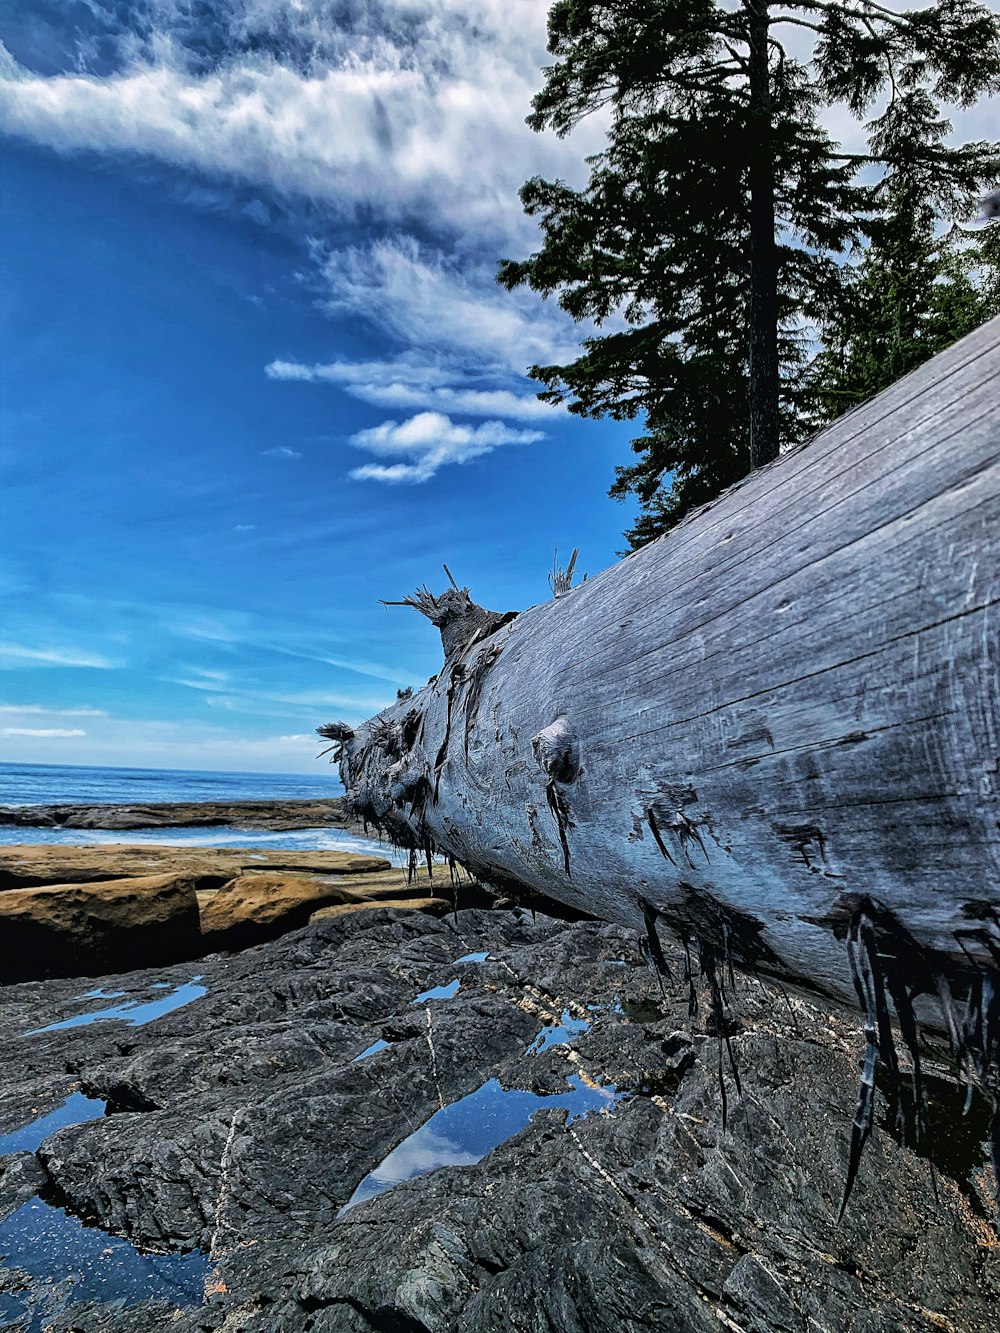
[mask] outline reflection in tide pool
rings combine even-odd
[[[590,1024],[588,1020],[573,1017],[568,1010],[564,1009],[559,1023],[546,1025],[528,1047],[528,1054],[538,1054],[554,1046],[568,1043],[589,1030]]]
[[[60,1106],[17,1130],[0,1137],[0,1156],[21,1152],[34,1152],[52,1134],[59,1129],[105,1116],[106,1102],[100,1099],[90,1098],[77,1091],[68,1095]]]
[[[495,1148],[527,1126],[533,1114],[540,1109],[566,1108],[571,1121],[592,1111],[607,1110],[622,1096],[613,1085],[593,1089],[575,1075],[569,1078],[570,1090],[564,1093],[541,1095],[521,1090],[505,1090],[494,1077],[473,1093],[440,1110],[389,1154],[378,1167],[362,1180],[339,1214],[344,1214],[358,1204],[382,1193],[403,1181],[425,1175],[442,1167],[470,1165],[479,1161]]]
[[[207,994],[207,987],[200,984],[201,976],[194,976],[190,982],[177,985],[172,991],[147,1002],[134,1001],[82,1012],[69,1018],[30,1031],[22,1035],[30,1035],[88,1025],[97,1022],[116,1020],[124,1021],[133,1026],[141,1026]]]
[[[359,1062],[375,1054],[384,1049],[388,1049],[392,1043],[382,1039],[378,1039],[358,1055],[354,1058],[354,1062]]]
[[[460,987],[459,979],[454,979],[449,983],[431,988],[417,995],[411,1003],[417,1004],[436,999],[453,999]]]
[[[7,1317],[28,1333],[38,1333],[60,1307],[72,1302],[122,1300],[130,1304],[152,1299],[167,1300],[178,1307],[201,1304],[210,1264],[208,1256],[198,1251],[186,1254],[156,1255],[139,1253],[129,1242],[99,1229],[86,1226],[79,1220],[35,1197],[0,1223],[0,1252],[9,1268],[22,1270],[36,1280],[31,1287],[6,1299]]]

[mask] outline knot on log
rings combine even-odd
[[[581,770],[579,744],[572,732],[566,716],[560,716],[531,739],[532,751],[537,762],[553,780],[565,784],[576,782]]]

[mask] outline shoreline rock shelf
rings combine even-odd
[[[219,950],[241,949],[301,927],[318,911],[342,914],[384,905],[441,913],[454,906],[454,897],[448,870],[440,866],[434,879],[422,870],[415,879],[384,858],[332,851],[293,851],[251,848],[198,850],[187,847],[110,845],[97,847],[32,845],[0,848],[0,983],[60,976],[95,976],[113,969],[147,967],[195,958]]]
[[[994,1204],[983,1146],[973,1134],[958,1154],[944,1125],[935,1199],[926,1161],[899,1143],[891,1109],[882,1103],[849,1209],[838,1224],[857,1059],[863,1046],[854,1022],[757,981],[740,984],[729,1015],[728,1038],[740,1072],[742,1094],[730,1084],[725,1125],[718,1089],[719,1051],[706,979],[695,980],[700,1010],[692,1020],[687,985],[660,984],[642,962],[635,935],[617,924],[556,919],[519,910],[463,910],[443,918],[376,907],[320,921],[243,952],[199,961],[204,995],[141,1028],[110,1020],[79,1028],[51,1027],[80,1009],[79,981],[24,983],[0,991],[6,1077],[0,1090],[0,1136],[17,1130],[64,1104],[73,1091],[108,1103],[108,1114],[54,1132],[31,1153],[0,1156],[0,1222],[34,1194],[147,1252],[199,1251],[210,1258],[205,1298],[75,1300],[70,1270],[43,1282],[0,1265],[0,1290],[52,1333],[141,1333],[167,1326],[179,1333],[369,1333],[373,1327],[424,1333],[506,1333],[513,1327],[557,1333],[708,1333],[723,1327],[762,1333],[822,1326],[878,1333],[987,1333],[1000,1299],[1000,1248],[989,1220]],[[399,1151],[442,1110],[471,1098],[493,1080],[499,1088],[533,1095],[543,1109],[484,1157],[444,1140],[407,1164]],[[190,980],[189,965],[101,978],[100,992],[134,1002]],[[561,1103],[578,1081],[608,1091],[607,1110],[568,1120]],[[338,1216],[346,1201],[392,1155],[395,1184]],[[557,1044],[538,1041],[568,1014],[588,1021]],[[412,1002],[457,975],[462,986],[449,998]],[[673,975],[684,975],[684,953],[665,945]]]
[[[0,826],[42,827],[117,831],[174,827],[229,827],[276,832],[328,827],[356,829],[361,828],[346,813],[341,798],[313,799],[190,803],[169,802],[147,803],[50,804],[46,805],[0,806]]]

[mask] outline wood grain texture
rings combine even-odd
[[[678,528],[578,588],[451,652],[440,675],[418,694],[367,723],[343,743],[341,775],[356,810],[406,842],[432,845],[491,882],[527,885],[572,905],[646,931],[649,920],[801,985],[856,1004],[843,936],[860,902],[894,928],[902,951],[913,958],[912,984],[930,987],[928,972],[966,989],[972,974],[996,976],[1000,913],[1000,318],[687,518]]]

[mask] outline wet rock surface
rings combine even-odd
[[[201,1250],[209,1262],[204,1302],[73,1301],[72,1283],[26,1284],[15,1253],[0,1265],[0,1290],[26,1329],[30,1309],[51,1333],[132,1333],[166,1326],[187,1333],[317,1333],[330,1331],[618,1333],[634,1330],[865,1330],[993,1330],[1000,1296],[1000,1255],[982,1144],[966,1132],[961,1156],[939,1160],[935,1199],[928,1162],[899,1143],[884,1104],[844,1219],[838,1224],[862,1043],[860,1023],[741,979],[726,1021],[742,1093],[725,1056],[725,1124],[720,1086],[720,1049],[704,1002],[692,1019],[685,985],[660,990],[628,932],[599,922],[568,922],[520,911],[465,910],[444,918],[377,908],[328,918],[237,955],[198,961],[204,995],[140,1027],[118,1020],[40,1032],[84,1009],[176,991],[191,979],[191,965],[102,978],[100,996],[81,997],[79,982],[24,983],[0,992],[0,1029],[7,1057],[0,1097],[0,1135],[49,1113],[75,1090],[108,1102],[109,1115],[58,1130],[31,1153],[0,1157],[0,1228],[31,1192],[146,1251]],[[433,1133],[443,1111],[480,1097],[492,1079],[497,1146],[484,1157],[455,1131]],[[425,1170],[341,1212],[359,1186],[396,1149],[397,1177]],[[537,1095],[541,1111],[511,1134],[502,1089]],[[589,1115],[566,1108],[571,1086],[588,1095]]]
[[[281,831],[326,827],[355,827],[339,798],[327,800],[296,799],[276,801],[113,803],[0,806],[0,825],[85,829],[124,830],[171,827],[213,827],[224,826]]]

